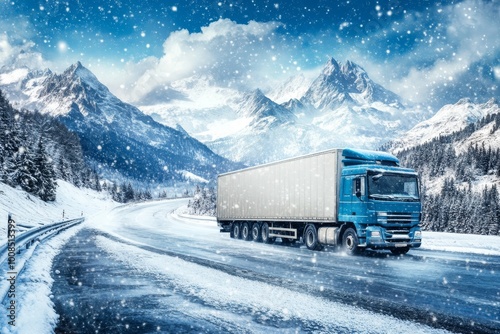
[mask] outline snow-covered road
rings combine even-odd
[[[181,200],[132,204],[116,208],[106,215],[89,221],[54,260],[52,271],[54,281],[52,292],[56,312],[61,316],[56,332],[200,332],[267,333],[271,332],[372,333],[432,333],[449,331],[490,332],[500,331],[500,256],[430,250],[412,250],[407,256],[399,257],[380,252],[370,252],[363,256],[349,257],[333,249],[315,253],[301,246],[268,245],[231,239],[228,234],[221,234],[214,222],[185,219],[171,212],[188,201]]]

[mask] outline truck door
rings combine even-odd
[[[344,176],[342,179],[342,186],[340,196],[339,207],[338,212],[339,210],[339,220],[344,221],[350,221],[351,212],[352,192],[352,183],[353,177],[349,176]]]
[[[366,195],[365,178],[362,176],[344,176],[342,180],[342,188],[339,212],[339,220],[346,221],[356,222],[362,217],[366,215],[365,210],[364,203]]]
[[[366,217],[366,178],[363,176],[357,176],[352,179],[351,204],[351,211],[352,209],[351,215],[354,216],[353,219],[359,221],[362,217]]]

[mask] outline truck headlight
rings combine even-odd
[[[421,231],[415,231],[414,236],[415,239],[421,239]]]
[[[379,237],[381,236],[380,231],[371,231],[370,233],[371,237]]]

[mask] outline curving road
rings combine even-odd
[[[228,234],[220,233],[215,223],[182,218],[172,214],[173,209],[185,204],[187,199],[139,204],[119,207],[100,219],[91,222],[70,240],[64,251],[55,258],[52,270],[54,279],[53,289],[55,308],[61,319],[55,332],[118,332],[149,333],[153,332],[214,333],[224,332],[241,333],[287,333],[291,332],[368,333],[437,332],[488,333],[500,332],[500,257],[419,250],[411,250],[409,254],[400,257],[381,252],[367,252],[364,256],[349,257],[332,248],[319,252],[313,252],[300,245],[286,246],[280,244],[268,245],[231,239]]]

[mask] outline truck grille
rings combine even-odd
[[[413,222],[412,221],[412,215],[407,213],[400,213],[392,212],[388,212],[387,215],[387,223],[401,223],[405,224]]]
[[[386,241],[397,242],[402,242],[410,240],[410,231],[413,225],[418,224],[418,217],[410,213],[388,212],[377,212],[377,221],[385,227],[386,237]]]

